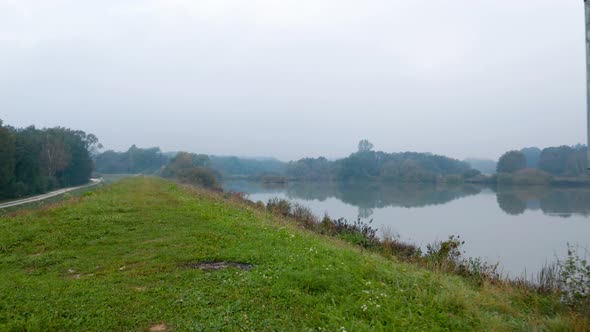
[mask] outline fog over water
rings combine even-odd
[[[585,138],[585,77],[583,1],[577,0],[468,1],[384,0],[351,1],[333,0],[218,0],[82,1],[0,0],[0,118],[10,125],[65,126],[96,133],[107,149],[126,150],[130,145],[159,146],[164,150],[247,156],[275,156],[284,160],[323,155],[330,158],[344,156],[356,149],[357,140],[368,137],[379,151],[411,150],[446,154],[457,158],[476,157],[496,158],[506,149],[581,143]]]

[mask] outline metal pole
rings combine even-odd
[[[587,167],[590,172],[590,0],[584,0],[585,14],[585,31],[586,47],[587,77],[587,136]]]

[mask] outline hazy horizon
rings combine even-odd
[[[217,155],[275,157],[285,161],[308,157],[340,158],[355,151],[359,139],[370,139],[376,150],[429,152],[459,159],[474,158],[496,159],[505,151],[532,146],[542,147],[583,143],[586,138],[586,91],[583,1],[544,0],[511,2],[458,0],[444,3],[421,0],[412,1],[260,0],[204,0],[196,3],[188,0],[104,1],[93,3],[65,0],[0,0],[0,90],[0,119],[11,126],[68,127],[96,134],[106,149],[126,151],[133,143],[140,147],[158,146],[164,151],[185,151]]]

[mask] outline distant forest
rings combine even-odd
[[[374,180],[396,182],[436,182],[441,179],[459,180],[461,178],[479,175],[478,171],[472,169],[469,164],[461,161],[443,156],[426,153],[407,152],[399,153],[387,153],[379,151],[373,151],[373,145],[369,142],[364,140],[359,143],[358,151],[345,158],[332,161],[322,157],[318,158],[307,158],[288,163],[286,176],[293,179],[304,180],[330,180],[357,181]]]
[[[94,156],[94,160],[96,167],[96,171],[100,173],[113,174],[152,174],[158,171],[169,162],[170,158],[161,152],[160,148],[155,147],[146,149],[138,148],[134,144],[125,152],[117,152],[110,150]]]
[[[164,153],[157,147],[141,149],[134,145],[125,152],[117,152],[110,150],[97,155],[94,158],[97,173],[114,174],[160,174],[166,166],[180,154],[186,154],[187,152],[170,153],[168,152]],[[268,158],[261,158],[261,159],[218,156],[210,156],[199,154],[192,154],[197,162],[194,166],[208,168],[214,170],[219,176],[230,177],[243,177],[256,176],[268,174],[284,174],[287,167],[287,164],[276,159]],[[206,157],[206,161],[202,160]]]
[[[402,153],[393,153],[375,152],[370,142],[364,140],[359,143],[358,151],[345,158],[332,161],[323,157],[315,158],[307,158],[286,163],[272,158],[261,158],[257,159],[233,157],[210,156],[190,154],[194,162],[192,166],[210,170],[217,178],[226,177],[237,177],[275,180],[284,178],[292,180],[330,180],[359,181],[368,180],[422,182],[435,182],[443,177],[470,177],[480,174],[471,168],[468,163],[442,156],[425,153],[406,152]],[[171,159],[169,154],[161,152],[159,148],[153,148],[143,149],[132,146],[128,151],[124,152],[107,151],[95,156],[96,170],[101,173],[138,173],[162,175],[169,162],[178,160],[177,156]],[[188,165],[189,157],[183,156],[184,167]]]
[[[315,181],[319,180],[399,182],[453,182],[534,184],[571,183],[569,179],[587,178],[586,146],[581,145],[540,148],[532,147],[506,152],[498,161],[471,159],[463,161],[435,154],[411,152],[389,153],[373,150],[373,144],[366,140],[360,141],[355,152],[344,158],[332,160],[322,157],[301,159],[296,161],[284,162],[271,158],[243,158],[231,156],[212,156],[182,152],[162,152],[159,147],[139,148],[134,145],[124,152],[107,151],[97,154],[100,145],[96,136],[81,131],[61,127],[38,129],[33,126],[20,129],[5,125],[0,121],[0,200],[42,193],[54,189],[87,183],[93,171],[108,174],[124,173],[129,174],[149,174],[175,178],[204,186],[218,188],[220,178],[248,178],[271,182],[283,182],[289,180]]]
[[[201,175],[206,170],[217,178],[248,178],[271,182],[283,182],[288,180],[315,181],[319,180],[401,182],[479,182],[488,183],[505,182],[540,184],[547,184],[556,177],[580,177],[586,175],[586,147],[581,145],[571,146],[551,147],[543,149],[532,147],[506,153],[498,161],[471,159],[463,161],[435,154],[411,152],[389,153],[373,150],[373,146],[368,140],[362,140],[357,147],[357,151],[344,158],[332,160],[323,157],[313,158],[304,158],[296,161],[284,162],[270,158],[246,158],[190,154],[195,162],[192,166],[200,169]],[[96,170],[101,173],[138,173],[162,175],[163,170],[173,161],[178,159],[176,153],[164,153],[157,147],[144,149],[138,148],[134,145],[126,152],[107,151],[95,156]],[[184,156],[185,164],[189,157]]]
[[[22,129],[6,126],[0,121],[0,198],[4,199],[13,198],[42,193],[59,188],[84,184],[88,182],[94,167],[91,154],[95,149],[100,147],[98,140],[94,135],[77,130],[73,130],[61,127],[38,129],[33,126]]]

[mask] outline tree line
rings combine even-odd
[[[323,157],[315,158],[306,158],[296,161],[290,162],[287,167],[287,177],[300,180],[320,180],[359,181],[373,180],[395,182],[435,182],[451,177],[463,178],[479,175],[478,171],[472,169],[468,163],[447,157],[428,153],[407,152],[397,153],[387,153],[379,151],[373,151],[373,144],[366,140],[359,141],[358,151],[345,158],[331,161]]]
[[[87,134],[83,131],[59,127],[38,129],[33,126],[20,129],[5,125],[0,119],[0,199],[15,198],[42,193],[59,188],[84,184],[88,182],[94,167],[91,155],[100,145],[95,135]]]
[[[586,146],[580,145],[570,146],[549,147],[542,150],[536,147],[527,148],[519,150],[508,151],[498,160],[497,173],[516,173],[521,172],[527,169],[540,171],[550,176],[567,177],[577,177],[586,175],[587,169],[587,163],[586,156],[587,150]]]
[[[117,152],[109,150],[95,156],[94,160],[96,167],[96,171],[100,173],[113,174],[152,174],[156,172],[166,165],[170,161],[170,156],[161,152],[160,148],[156,147],[142,149],[133,145],[125,152]]]
[[[318,180],[363,181],[368,180],[410,182],[435,182],[455,177],[460,180],[481,174],[470,167],[468,163],[443,156],[426,153],[407,152],[401,153],[387,153],[373,150],[373,144],[366,140],[361,140],[358,146],[358,150],[347,157],[332,161],[324,157],[314,158],[305,158],[287,163],[271,158],[243,158],[200,155],[183,152],[172,154],[162,153],[159,148],[140,149],[133,145],[127,152],[107,151],[95,157],[97,171],[104,173],[133,173],[158,174],[167,177],[182,177],[188,179],[187,168],[199,168],[199,175],[206,178],[204,171],[208,171],[217,179],[224,177],[248,177],[258,179],[271,179],[275,181],[286,179],[295,180]],[[192,170],[193,176],[198,173]]]
[[[271,158],[246,158],[211,156],[185,153],[163,153],[158,147],[143,149],[133,146],[126,152],[107,151],[95,156],[96,170],[102,173],[141,173],[183,178],[187,182],[190,178],[197,182],[212,183],[211,179],[215,178],[218,182],[222,177],[246,177],[264,181],[279,182],[290,180],[315,181],[319,180],[338,181],[421,182],[427,183],[446,182],[500,183],[504,182],[538,184],[549,184],[554,177],[579,177],[586,173],[585,146],[565,146],[540,149],[535,147],[506,152],[498,162],[483,160],[462,161],[444,156],[427,153],[408,152],[390,153],[373,150],[374,146],[367,140],[361,140],[358,145],[357,151],[344,158],[331,160],[324,157],[314,158],[305,158],[287,163]],[[484,176],[482,172],[486,174],[498,173],[492,176]],[[187,168],[199,168],[189,172]]]

